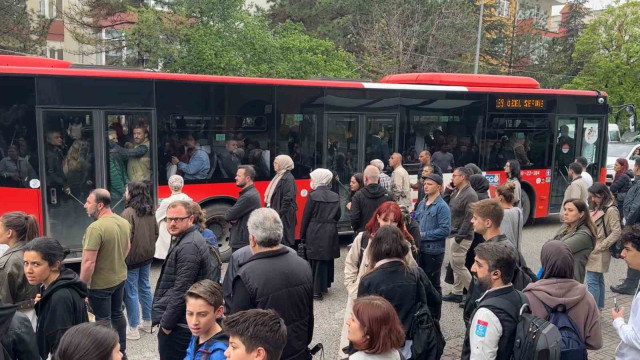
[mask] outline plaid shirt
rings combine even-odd
[[[392,184],[392,180],[390,176],[383,172],[381,172],[380,175],[379,184],[389,193],[391,190]]]

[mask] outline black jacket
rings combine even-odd
[[[417,249],[420,249],[421,241],[420,225],[419,224],[415,219],[411,218],[408,224],[406,223],[405,223],[407,230],[412,237]]]
[[[627,194],[633,183],[632,181],[635,177],[634,172],[630,169],[623,173],[610,185],[610,190],[616,198],[621,218],[623,217],[623,206],[624,200]]]
[[[248,245],[234,252],[229,260],[222,285],[224,296],[224,314],[230,314],[230,307],[233,298],[232,287],[233,281],[239,270],[239,266],[247,261],[253,254],[249,245]],[[297,255],[297,251],[289,247],[283,247],[292,253]]]
[[[283,235],[282,244],[291,247],[295,245],[296,213],[298,209],[296,200],[297,188],[294,177],[288,170],[279,181],[271,198],[270,208],[276,210],[280,216],[283,224]]]
[[[379,206],[383,203],[391,200],[385,189],[378,184],[369,184],[357,192],[353,197],[351,201],[350,218],[352,227],[355,233],[358,233],[364,230],[366,224]]]
[[[81,323],[88,322],[88,314],[85,299],[88,295],[87,287],[78,277],[76,273],[69,269],[65,269],[53,283],[46,289],[41,285],[40,292],[42,295],[41,299],[35,306],[36,313],[38,317],[37,322],[36,337],[41,358],[46,359],[50,353],[54,353],[62,336],[71,327]]]
[[[307,200],[302,218],[301,229],[301,239],[306,244],[307,256],[308,260],[331,260],[340,257],[339,240],[337,228],[337,223],[341,215],[339,195],[332,191],[326,186],[320,186],[310,193]]]
[[[238,249],[249,244],[249,235],[247,225],[249,216],[252,211],[261,207],[261,197],[254,185],[251,185],[246,188],[241,190],[239,198],[233,206],[226,211],[225,220],[231,222],[232,226],[230,233],[230,245],[232,249]]]
[[[527,303],[525,295],[513,288],[513,285],[508,287],[486,292],[478,303],[478,308],[483,307],[487,308],[493,312],[500,321],[502,328],[502,335],[499,341],[496,360],[511,360],[516,333],[518,314],[521,307],[524,303]],[[469,359],[471,354],[469,335],[469,331],[476,331],[468,326],[467,328],[461,355],[461,359]],[[494,304],[490,304],[492,298],[501,298],[511,304],[518,304],[513,307],[513,312],[503,306],[498,306]]]
[[[205,279],[210,279],[214,281],[220,281],[215,279],[216,267],[219,266],[213,256],[208,244],[194,226],[179,236],[172,238],[170,248],[163,264],[154,295],[152,310],[152,325],[158,324],[163,328],[170,330],[179,325],[186,327],[186,316],[185,293],[195,282]]]
[[[488,180],[484,175],[480,174],[475,174],[470,176],[469,183],[476,193],[478,197],[478,200],[483,200],[489,198],[489,193],[490,184]]]
[[[472,279],[463,312],[463,319],[467,327],[472,318],[473,314],[477,308],[477,304],[476,300],[482,297],[483,291],[475,279]],[[503,234],[502,234],[486,240],[481,242],[503,242],[515,248],[510,240]],[[520,251],[516,249],[519,258],[518,265],[523,269],[527,267],[526,261]],[[519,271],[516,269],[513,280],[514,284],[518,281],[515,281]],[[516,288],[520,291],[524,290],[524,288]]]
[[[40,356],[36,340],[36,336],[33,330],[32,325],[28,317],[17,310],[17,306],[13,305],[0,305],[0,334],[0,339],[2,339],[2,345],[9,355],[11,359],[22,360],[39,360]]]
[[[281,359],[286,360],[295,359],[306,360],[311,357],[308,351],[308,346],[312,339],[314,323],[313,310],[313,295],[312,272],[308,263],[285,247],[279,249],[258,253],[254,255],[241,265],[239,271],[233,281],[233,299],[230,307],[232,313],[253,308],[266,309],[273,309],[281,316],[287,326],[287,343],[284,349]]]
[[[441,296],[435,289],[421,268],[408,269],[402,261],[393,261],[381,265],[365,275],[361,279],[358,290],[358,297],[369,295],[378,295],[389,301],[394,307],[404,327],[406,332],[410,329],[417,303],[426,303],[430,311],[433,318],[439,320],[441,315]],[[418,290],[418,286],[423,286],[426,294],[426,299],[419,299]],[[416,282],[419,281],[420,285]]]

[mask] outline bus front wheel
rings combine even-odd
[[[225,213],[232,205],[225,203],[215,203],[205,207],[206,215],[207,218],[206,223],[207,228],[211,230],[216,236],[219,248],[220,255],[223,262],[228,262],[231,256],[231,248],[229,243],[230,239],[230,233],[231,225],[225,219]]]

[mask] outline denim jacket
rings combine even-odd
[[[451,221],[451,217],[450,210],[446,202],[440,196],[430,205],[426,207],[426,202],[427,198],[423,199],[418,205],[416,213],[416,218],[419,222],[422,241],[421,244],[421,251],[435,255],[445,253],[445,243],[446,237],[450,235]]]

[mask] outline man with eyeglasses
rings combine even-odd
[[[178,200],[171,203],[167,209],[166,224],[168,232],[172,237],[170,247],[159,277],[154,295],[152,310],[152,326],[159,325],[158,338],[158,348],[160,359],[185,359],[186,351],[191,339],[191,332],[188,327],[185,315],[186,310],[185,293],[196,282],[204,279],[219,280],[211,278],[217,265],[209,250],[208,245],[194,224],[191,203],[186,201]]]

